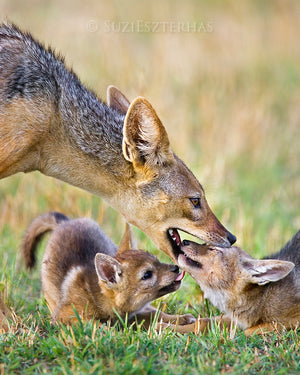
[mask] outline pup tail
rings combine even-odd
[[[31,269],[35,266],[36,260],[36,250],[39,243],[44,234],[53,230],[61,223],[70,219],[66,216],[57,212],[50,212],[45,214],[38,216],[30,225],[26,232],[22,242],[21,249],[25,262],[26,267]]]

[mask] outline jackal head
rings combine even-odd
[[[206,200],[203,188],[192,173],[180,159],[172,152],[166,130],[149,102],[141,97],[136,98],[131,104],[119,90],[114,87],[108,87],[108,105],[126,114],[123,129],[123,143],[122,147],[123,155],[127,163],[128,181],[126,191],[122,192],[122,198],[118,197],[115,206],[125,217],[128,222],[137,226],[152,239],[156,246],[168,255],[176,262],[180,253],[181,240],[178,230],[182,231],[197,237],[208,244],[228,247],[236,241],[235,237],[221,224],[211,210]]]

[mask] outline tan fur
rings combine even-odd
[[[289,329],[298,327],[300,320],[300,295],[298,273],[298,252],[297,237],[295,237],[292,244],[288,243],[282,251],[270,259],[257,260],[252,258],[244,251],[236,247],[225,249],[217,247],[196,244],[190,241],[184,241],[181,248],[184,254],[179,255],[178,264],[192,276],[200,286],[206,298],[221,311],[225,313],[225,316],[216,317],[211,320],[207,318],[198,319],[195,323],[181,327],[176,325],[171,327],[181,333],[190,332],[204,332],[214,321],[223,326],[225,322],[228,329],[233,323],[246,330],[246,335],[285,328]],[[294,260],[297,265],[297,268],[291,260]]]
[[[70,221],[63,215],[56,213],[49,213],[36,218],[30,226],[24,238],[22,249],[26,265],[32,267],[36,245],[44,232],[52,231],[44,253],[41,272],[42,288],[53,319],[65,322],[72,322],[77,320],[74,308],[83,320],[94,318],[104,321],[116,319],[116,312],[123,318],[128,314],[130,322],[137,321],[148,325],[157,312],[154,308],[147,304],[153,300],[178,289],[180,285],[182,276],[177,266],[160,263],[154,256],[144,251],[127,249],[133,242],[128,224],[119,249],[107,238],[96,223],[88,219],[78,219]],[[175,316],[162,313],[158,313],[159,318],[166,322],[174,322],[179,321],[181,325],[195,321],[191,315]]]
[[[38,169],[39,148],[39,144],[44,142],[43,139],[51,125],[52,118],[54,114],[51,104],[47,103],[43,103],[43,107],[39,108],[42,103],[35,102],[25,99],[18,99],[12,101],[4,107],[0,107],[0,178],[5,177],[18,172],[28,172],[32,170]]]

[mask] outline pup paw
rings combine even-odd
[[[196,322],[196,318],[191,314],[186,314],[184,315],[180,315],[179,317],[178,324],[180,325],[184,325],[191,324],[195,322]]]

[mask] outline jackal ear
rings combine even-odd
[[[112,85],[109,85],[107,89],[107,105],[111,108],[115,109],[125,115],[126,115],[127,112],[130,105],[129,101],[123,93],[116,87]]]
[[[129,223],[126,222],[126,226],[124,235],[123,236],[117,252],[117,254],[119,254],[127,250],[131,250],[136,249],[136,244],[133,237],[132,229]]]
[[[125,159],[131,162],[135,168],[140,168],[145,166],[146,163],[149,168],[157,164],[161,164],[173,158],[167,133],[151,104],[145,99],[141,97],[137,97],[131,104],[126,115],[123,130],[123,143],[122,148]]]
[[[117,260],[110,256],[105,254],[99,253],[97,253],[95,257],[95,267],[99,280],[111,286],[118,283],[120,279],[120,276],[122,272],[121,267],[121,265]]]
[[[250,282],[255,284],[262,285],[266,284],[270,282],[275,282],[282,279],[288,275],[292,271],[295,266],[294,263],[287,261],[269,259],[263,260],[255,260],[249,259],[244,262],[243,267],[247,272],[249,276]]]

